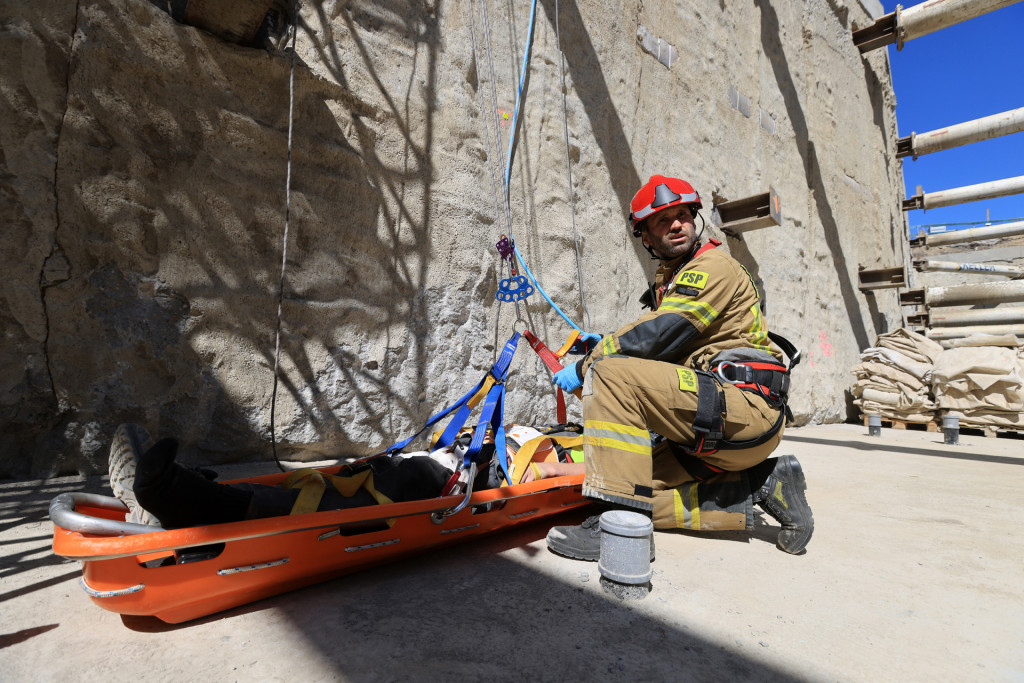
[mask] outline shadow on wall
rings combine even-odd
[[[124,8],[99,5],[78,24],[88,39],[77,41],[72,57],[72,102],[59,149],[58,198],[63,219],[57,238],[73,265],[72,279],[45,292],[55,384],[65,400],[63,460],[33,464],[35,473],[103,472],[109,438],[119,421],[138,421],[159,436],[176,435],[186,444],[211,453],[218,462],[269,456],[269,426],[265,412],[272,374],[282,238],[288,121],[288,60],[255,50],[231,47],[188,27],[150,26],[170,19],[147,4]],[[438,42],[436,11],[416,5],[391,11],[368,3],[343,13],[347,36],[377,92],[351,92],[323,5],[312,5],[327,33],[314,47],[337,84],[317,76],[301,62],[296,64],[291,216],[283,317],[278,438],[304,443],[312,429],[325,451],[366,450],[369,431],[385,442],[390,434],[378,416],[391,411],[414,416],[421,411],[415,401],[391,393],[389,357],[378,363],[360,362],[361,348],[343,340],[378,339],[387,350],[399,344],[387,335],[396,323],[412,329],[399,360],[414,367],[423,384],[427,354],[420,344],[430,323],[421,297],[430,249],[432,109],[434,99]],[[415,60],[403,89],[390,88],[376,73],[378,65],[360,37],[358,21],[428,54]],[[386,158],[377,150],[378,123],[405,138],[404,149]],[[368,419],[355,430],[336,416],[337,401],[357,400]],[[324,357],[337,363],[337,377],[324,377]],[[409,120],[427,111],[413,136]],[[301,36],[317,38],[311,26],[303,25]],[[298,410],[281,411],[285,400]]]
[[[761,13],[761,40],[764,51],[770,62],[790,120],[792,124],[799,153],[803,162],[808,187],[814,199],[817,216],[821,220],[824,236],[834,264],[836,277],[852,332],[859,349],[866,348],[871,344],[857,298],[856,284],[851,280],[850,269],[842,250],[838,224],[832,211],[816,150],[815,142],[811,139],[807,121],[796,90],[780,38],[780,28],[777,15],[769,0],[754,0]]]
[[[641,179],[632,161],[631,144],[624,130],[622,122],[612,103],[613,99],[603,72],[594,46],[575,0],[540,0],[551,26],[555,26],[557,6],[557,18],[563,45],[572,45],[574,49],[564,50],[566,63],[571,74],[574,89],[590,121],[595,140],[607,165],[609,178],[614,188],[618,204],[622,209],[624,219],[633,196],[647,178]],[[650,259],[639,240],[631,239],[638,262],[647,264]]]

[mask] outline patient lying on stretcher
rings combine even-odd
[[[335,510],[374,505],[381,503],[421,500],[459,492],[467,482],[467,474],[463,471],[460,478],[454,476],[461,458],[453,448],[420,454],[383,456],[371,459],[345,471],[339,479],[326,481],[320,500],[300,499],[302,486],[291,488],[251,483],[218,484],[203,470],[188,469],[175,462],[178,446],[175,439],[166,439],[153,443],[144,429],[135,424],[122,424],[115,433],[110,450],[110,481],[115,495],[129,507],[128,522],[157,525],[169,529],[287,515],[297,512]],[[550,476],[582,472],[582,463],[534,462],[515,478],[522,482]],[[474,481],[474,491],[503,485],[502,476],[492,456],[490,465],[481,466]],[[488,447],[493,457],[493,444]]]

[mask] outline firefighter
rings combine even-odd
[[[788,412],[789,371],[800,355],[783,337],[769,332],[756,286],[747,270],[720,248],[719,240],[699,241],[704,229],[700,196],[687,181],[655,174],[632,198],[629,219],[633,233],[660,263],[655,282],[641,300],[650,311],[601,340],[587,357],[555,374],[553,382],[567,393],[583,387],[585,495],[612,508],[631,509],[651,516],[655,529],[750,530],[753,526],[753,506],[757,504],[782,525],[777,544],[782,551],[799,554],[806,546],[813,531],[812,514],[805,497],[806,480],[795,456],[769,457],[781,441]],[[599,514],[576,526],[554,527],[546,539],[550,550],[575,559],[598,560],[600,552]],[[698,217],[702,225],[700,235],[695,228]]]

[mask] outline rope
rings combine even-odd
[[[283,237],[281,270],[279,284],[276,326],[274,367],[270,422],[272,441],[272,451],[275,462],[281,470],[286,471],[277,454],[275,425],[277,392],[278,387],[283,300],[287,258],[287,250],[290,221],[291,170],[294,110],[294,90],[295,50],[298,25],[298,0],[293,0],[292,9],[293,32],[291,36],[289,86],[289,103],[285,197],[285,220]]]
[[[574,323],[552,300],[537,280],[530,270],[519,251],[517,245],[514,249],[515,255],[527,275],[534,284],[537,289],[547,301],[554,311],[558,314],[575,330],[582,332],[581,328]]]
[[[527,40],[519,76],[519,83],[509,138],[509,144],[506,163],[504,188],[507,202],[510,189],[510,177],[517,140],[518,119],[520,110],[524,85],[529,66],[529,62],[532,50],[532,42],[536,12],[537,0],[532,0],[527,36]]]
[[[526,77],[528,73],[536,15],[537,1],[532,0],[526,45],[520,70],[517,93],[509,138],[502,190],[506,234],[515,246],[510,209],[510,177],[518,139],[517,133]],[[562,84],[563,125],[566,148],[567,166],[569,170],[569,192],[582,309],[589,324],[589,314],[582,295],[582,267],[576,223],[568,143],[567,120],[565,110],[564,59],[561,70]],[[487,0],[482,0],[482,13],[493,118],[493,128],[495,135],[495,147],[501,151],[501,140],[498,134],[499,125],[490,33],[487,12]],[[553,301],[530,270],[519,249],[516,245],[513,253],[526,274],[554,311],[574,329],[582,332],[581,328],[568,317]],[[492,177],[492,195],[495,187],[493,160],[495,156],[491,155],[491,138],[485,122],[485,134],[487,138]],[[475,57],[477,54],[477,43],[475,25],[475,11],[471,11],[471,30]],[[515,304],[518,319],[522,319],[519,300]],[[556,31],[558,30],[557,5],[556,1]],[[484,107],[482,91],[480,97],[482,111]],[[497,321],[495,334],[497,339]],[[501,304],[499,301],[499,317]],[[560,58],[562,54],[559,46]]]
[[[510,176],[518,138],[517,134],[518,122],[522,101],[522,97],[531,54],[537,4],[537,0],[533,0],[531,6],[526,45],[520,70],[518,88],[513,117],[510,131],[504,181],[504,195],[506,210],[509,204]],[[553,301],[540,284],[527,265],[517,245],[513,251],[518,261],[529,278],[555,312],[559,315],[575,330],[582,331]],[[579,257],[577,248],[577,264],[579,269]],[[574,234],[575,232],[575,220],[573,215]],[[580,279],[582,283],[582,272],[580,268]],[[563,89],[563,108],[564,106],[564,87]],[[570,198],[571,196],[571,179],[570,181]],[[508,234],[511,240],[511,229]]]
[[[492,121],[489,127],[485,115],[487,108],[484,99],[480,69],[482,65],[480,58],[475,22],[476,12],[476,3],[471,0],[471,33],[474,56],[477,66],[477,77],[481,87],[477,88],[481,116],[487,148],[488,166],[490,173],[492,198],[494,202],[496,223],[500,224],[504,219],[504,233],[511,237],[512,229],[509,203],[506,195],[502,197],[502,206],[499,206],[499,180],[495,160],[500,159],[503,153],[499,132],[500,122],[498,115],[495,83],[486,0],[484,0],[482,10],[484,25],[489,86],[492,103]],[[503,302],[499,300],[494,331],[494,359],[497,360],[501,307]],[[505,262],[501,260],[497,276],[497,282],[501,280],[504,274]],[[520,305],[516,302],[517,317],[521,316]],[[496,240],[503,231],[500,226],[495,235]]]
[[[583,290],[583,275],[579,236],[575,218],[575,206],[572,177],[569,139],[567,125],[566,91],[565,78],[564,53],[561,48],[559,17],[559,1],[555,0],[555,18],[556,38],[560,59],[561,99],[562,104],[563,126],[566,154],[566,161],[568,184],[568,192],[571,214],[577,268],[578,272],[578,289],[580,297],[580,302],[587,328],[591,328],[591,318],[585,302]]]

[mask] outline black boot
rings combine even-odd
[[[165,529],[231,522],[245,519],[252,493],[216,483],[198,472],[183,467],[174,462],[178,447],[177,440],[164,438],[143,454],[137,463],[134,484],[135,497],[143,508],[157,517]]]
[[[799,553],[806,547],[813,533],[813,520],[812,513],[805,496],[806,482],[801,466],[795,456],[788,455],[766,460],[765,465],[773,462],[773,469],[765,482],[754,495],[754,501],[782,526],[776,545],[783,551],[793,554]]]
[[[601,513],[589,517],[581,524],[577,526],[563,526],[553,527],[546,536],[547,547],[553,552],[574,559],[589,561],[596,561],[600,560],[601,536],[600,521]],[[626,510],[644,515],[648,518],[652,517],[652,512],[622,506],[624,507],[610,507],[601,512],[616,509]],[[654,538],[652,532],[650,546],[650,561],[655,559],[655,547]]]

